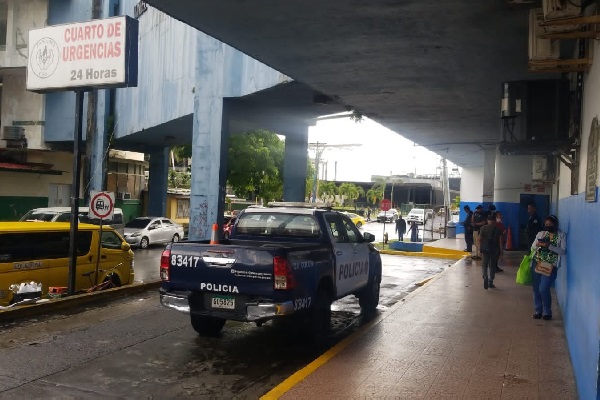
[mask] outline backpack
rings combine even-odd
[[[487,254],[492,253],[493,250],[498,248],[499,234],[498,236],[499,229],[494,225],[492,228],[490,235],[487,239],[481,241],[480,245],[481,249],[480,248],[481,253]]]

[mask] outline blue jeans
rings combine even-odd
[[[557,275],[557,268],[554,267],[550,276],[548,276],[535,272],[535,262],[532,263],[533,285],[532,284],[533,289],[535,312],[537,314],[552,316],[551,304],[552,302],[550,289]]]

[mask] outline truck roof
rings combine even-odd
[[[290,214],[313,215],[319,211],[332,211],[326,207],[325,209],[316,207],[310,208],[299,207],[277,206],[278,207],[254,208],[245,209],[244,213],[263,213],[270,214],[277,213]]]

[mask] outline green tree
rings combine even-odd
[[[327,199],[331,196],[335,196],[338,192],[338,188],[335,184],[334,182],[323,181],[319,181],[317,194],[319,198],[323,199]]]
[[[311,201],[314,179],[315,172],[315,168],[311,161],[309,159],[307,162],[307,172],[306,179],[305,196],[307,197],[309,202]]]
[[[344,205],[349,204],[353,204],[355,200],[364,194],[364,190],[360,187],[352,183],[344,183],[339,186],[338,190],[338,194],[344,197]]]
[[[238,197],[249,197],[253,194],[266,201],[282,199],[283,189],[283,176],[284,142],[273,132],[260,130],[234,135],[230,139],[228,158],[228,183]]]
[[[385,181],[379,181],[374,184],[371,189],[368,190],[366,195],[373,205],[378,203],[378,201],[383,199],[384,197],[385,185]]]

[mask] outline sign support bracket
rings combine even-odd
[[[82,137],[83,109],[83,103],[85,90],[76,90],[74,137],[73,151],[74,155],[73,164],[72,184],[71,189],[71,220],[70,231],[69,254],[69,265],[68,280],[69,284],[68,291],[70,295],[75,294],[76,284],[77,245],[77,239],[78,227],[80,183],[81,159]]]

